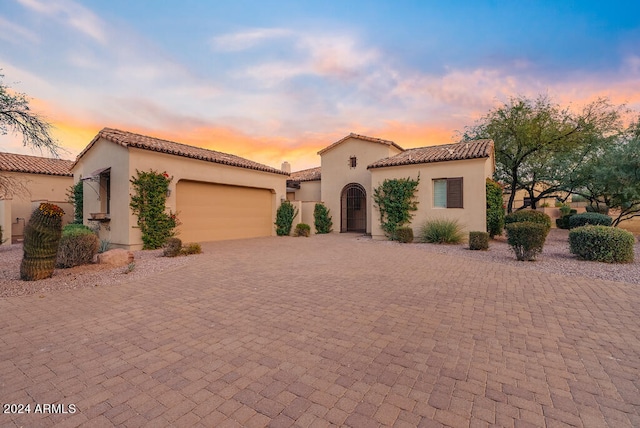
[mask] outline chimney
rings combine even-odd
[[[284,161],[281,166],[281,170],[284,172],[289,173],[291,173],[291,165],[286,161]]]

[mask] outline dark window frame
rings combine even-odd
[[[433,179],[434,186],[434,190],[435,188],[435,181],[446,181],[446,201],[444,207],[435,207],[435,190],[434,191],[434,208],[455,208],[464,209],[463,181],[463,177],[454,177],[452,178],[441,178]]]

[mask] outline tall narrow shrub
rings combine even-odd
[[[503,231],[505,219],[505,214],[503,198],[503,188],[499,183],[487,177],[486,184],[486,225],[490,238],[492,238],[497,235],[501,235]]]
[[[412,211],[416,211],[418,202],[413,199],[419,183],[419,177],[414,180],[410,178],[402,179],[385,179],[382,184],[375,188],[373,197],[380,214],[380,224],[382,229],[387,237],[392,240],[397,240],[396,229],[405,225],[409,224],[413,216]]]
[[[64,211],[56,205],[48,203],[41,203],[39,207],[33,212],[24,230],[23,253],[23,258],[21,263],[20,272],[21,279],[27,281],[31,281],[43,279],[51,277],[55,268],[57,252],[62,230],[62,218]]]
[[[276,215],[276,220],[274,224],[276,225],[276,232],[278,236],[288,236],[291,231],[293,221],[298,212],[297,208],[293,206],[290,201],[286,200],[281,203],[278,209]]]
[[[314,223],[316,230],[316,234],[324,234],[332,232],[332,218],[330,215],[330,210],[326,208],[324,204],[320,203],[316,203],[314,209]]]
[[[78,224],[83,224],[83,184],[82,179],[72,186],[70,186],[67,192],[68,202],[74,206],[74,219],[73,223]]]
[[[153,170],[146,172],[136,171],[138,175],[130,180],[133,186],[134,193],[131,197],[130,206],[134,214],[138,217],[137,224],[142,233],[143,249],[160,249],[167,239],[175,235],[174,230],[178,223],[175,213],[167,213],[165,205],[169,186],[172,179],[166,172],[160,173]]]

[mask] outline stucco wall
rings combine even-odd
[[[129,180],[131,176],[130,172],[128,152],[126,148],[100,138],[93,146],[74,166],[73,171],[76,182],[82,177],[86,178],[95,171],[105,168],[111,168],[111,197],[110,222],[101,223],[89,220],[92,213],[98,213],[103,212],[106,201],[100,199],[100,193],[105,191],[100,188],[100,182],[95,180],[83,180],[83,218],[86,225],[99,228],[99,238],[110,242],[113,247],[129,248],[129,235],[131,227],[135,225],[135,221],[130,213],[129,204],[130,185]]]
[[[129,208],[130,196],[133,190],[129,181],[136,174],[136,170],[143,171],[154,170],[160,172],[166,171],[173,179],[170,185],[170,193],[166,205],[169,210],[176,211],[176,183],[182,179],[186,180],[270,189],[273,195],[272,217],[275,221],[275,212],[281,200],[286,197],[286,182],[287,176],[225,165],[173,155],[134,148],[127,149],[111,142],[101,139],[86,153],[74,169],[74,175],[82,174],[86,175],[100,168],[111,167],[111,222],[102,226],[101,237],[109,239],[114,246],[135,249],[142,248],[141,232],[136,226],[137,220]],[[86,189],[89,184],[85,183],[85,219],[92,212],[99,212],[100,207],[96,191]],[[89,202],[87,196],[91,196]]]
[[[485,164],[493,161],[489,158],[423,164],[371,169],[372,186],[377,188],[385,179],[404,178],[410,177],[414,179],[420,176],[420,181],[416,194],[416,199],[418,203],[418,210],[414,212],[414,216],[411,223],[415,236],[419,235],[420,226],[428,219],[440,218],[457,219],[464,231],[486,231],[486,178],[491,176],[493,168],[487,168]],[[433,193],[433,180],[437,179],[463,177],[463,208],[434,208]],[[378,209],[374,207],[373,216],[372,235],[374,239],[386,239],[380,226]]]
[[[308,181],[300,183],[300,189],[295,190],[295,200],[304,201],[317,201],[321,200],[321,183],[320,179],[315,181]]]
[[[365,188],[367,200],[367,233],[371,233],[371,212],[372,202],[371,173],[366,169],[368,165],[376,161],[400,153],[397,148],[379,143],[350,138],[321,155],[322,178],[321,183],[321,199],[331,212],[335,231],[341,231],[341,194],[346,184],[357,183]],[[357,166],[351,169],[349,160],[351,156],[357,156]]]
[[[5,237],[16,236],[22,236],[26,222],[28,221],[33,211],[33,201],[38,201],[54,203],[62,208],[65,212],[63,219],[63,225],[73,221],[74,214],[72,205],[67,202],[67,192],[69,187],[73,185],[73,178],[69,177],[40,174],[17,173],[9,172],[3,174],[22,183],[23,187],[20,192],[12,196],[11,200],[7,200],[4,205],[4,216],[3,233]],[[5,244],[11,244],[10,238]]]

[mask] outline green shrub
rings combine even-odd
[[[572,229],[569,233],[569,238],[570,252],[585,260],[599,261],[610,263],[631,263],[634,259],[634,248],[635,240],[633,234],[627,231],[620,229],[606,226],[596,225],[597,226],[589,225]]]
[[[457,220],[439,219],[432,219],[434,220],[429,220],[424,223],[420,230],[420,234],[422,242],[446,244],[458,244],[463,240],[464,235]]]
[[[563,217],[569,215],[571,210],[571,209],[570,205],[566,204],[562,204],[559,209]]]
[[[396,229],[411,222],[413,216],[412,211],[416,211],[418,202],[415,199],[415,195],[419,182],[419,176],[415,181],[410,178],[402,179],[385,179],[378,187],[374,189],[373,198],[375,205],[379,209],[381,227],[387,237],[391,240],[396,240]]]
[[[503,198],[503,187],[497,182],[488,178],[486,179],[486,216],[487,218],[486,223],[487,231],[492,239],[495,235],[501,235],[503,231],[504,225],[505,214]]]
[[[200,244],[198,243],[190,243],[183,246],[180,250],[180,255],[185,255],[200,254],[202,253],[202,249]]]
[[[100,246],[100,242],[93,230],[86,226],[81,224],[68,224],[63,228],[57,254],[56,268],[69,268],[80,265],[92,263],[94,255],[97,253]]]
[[[278,208],[276,215],[276,219],[275,223],[276,227],[276,232],[278,236],[287,236],[291,233],[292,223],[298,212],[297,208],[292,205],[290,201],[284,200]]]
[[[569,228],[571,229],[583,226],[590,225],[594,225],[611,226],[612,222],[611,217],[603,214],[592,212],[584,212],[586,213],[576,214],[570,217],[569,222]]]
[[[595,206],[591,205],[587,205],[585,208],[586,212],[590,212],[603,214],[607,215],[609,212],[609,207],[605,205],[599,205]]]
[[[83,224],[70,223],[64,226],[62,230],[62,236],[80,235],[89,234],[95,234],[95,232],[89,227]]]
[[[508,214],[505,218],[505,225],[514,223],[523,222],[531,222],[536,223],[543,224],[547,230],[545,237],[548,232],[551,228],[552,224],[551,219],[547,214],[541,212],[530,210],[521,210]]]
[[[403,227],[405,226],[401,227],[398,227],[395,232],[397,241],[401,243],[409,243],[413,242],[414,238],[413,229],[409,227]]]
[[[565,229],[565,230],[570,228],[570,224],[569,221],[570,219],[574,214],[569,213],[555,220],[556,224],[556,227],[560,229]]]
[[[469,234],[469,248],[472,250],[487,250],[489,246],[489,242],[490,234],[486,232],[478,231],[470,231]]]
[[[330,210],[325,207],[323,203],[316,203],[314,209],[314,223],[316,230],[316,234],[324,234],[332,232],[332,219],[330,215]]]
[[[182,242],[179,238],[171,237],[173,238],[168,238],[163,246],[163,257],[175,257],[179,255],[181,251],[182,247]]]
[[[83,182],[84,181],[80,180],[75,184],[68,188],[67,193],[68,202],[74,206],[74,224],[83,224]]]
[[[544,223],[532,222],[522,221],[524,222],[517,222],[509,223],[505,226],[507,233],[508,242],[514,251],[516,255],[517,260],[524,261],[530,261],[535,260],[535,257],[542,252],[545,240],[549,230]]]
[[[310,235],[310,230],[311,230],[309,225],[304,223],[300,223],[298,224],[297,224],[295,229],[294,232],[294,236],[298,237],[300,236],[309,237]]]

